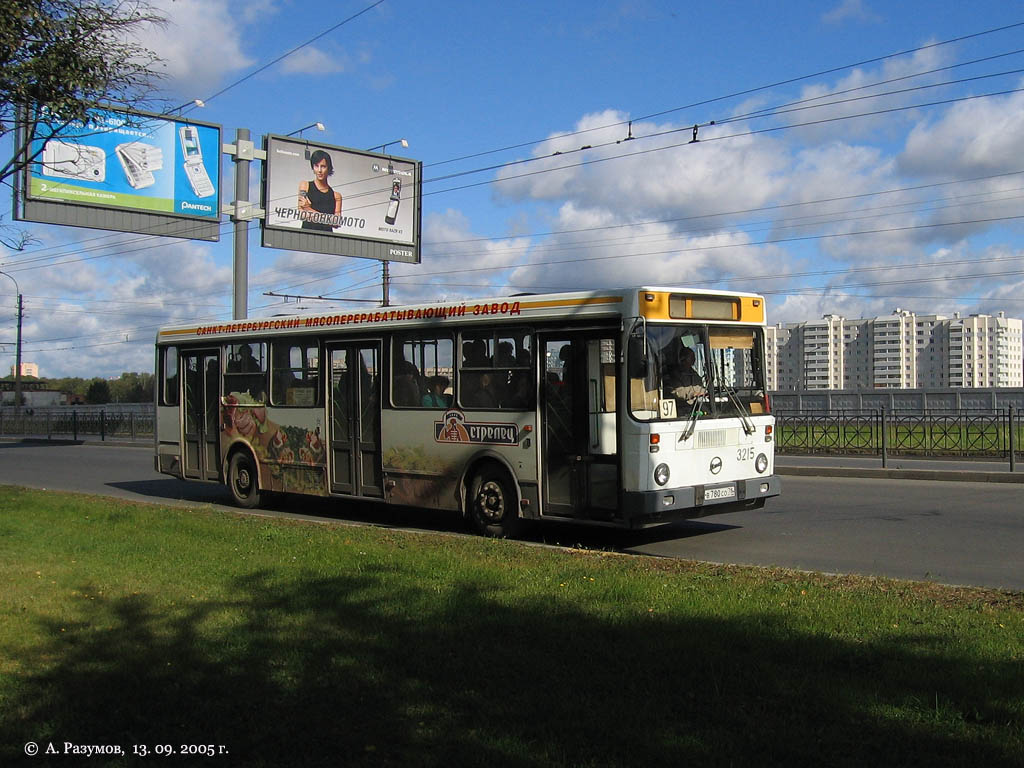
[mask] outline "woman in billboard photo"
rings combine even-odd
[[[302,229],[332,232],[332,224],[328,223],[336,216],[340,215],[342,210],[342,196],[329,185],[327,180],[334,172],[332,159],[328,153],[322,150],[316,150],[310,156],[310,165],[314,174],[314,180],[300,182],[299,186],[298,209],[303,212]]]

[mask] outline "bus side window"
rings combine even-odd
[[[438,409],[447,408],[452,402],[451,378],[453,367],[453,338],[439,334],[432,332],[397,338],[393,341],[391,353],[391,399],[394,406],[402,408],[425,408]]]
[[[227,362],[224,377],[224,392],[235,397],[239,402],[251,404],[262,404],[266,403],[267,383],[267,346],[265,342],[255,342],[247,344],[228,345],[226,358]]]
[[[528,329],[514,329],[505,331],[479,331],[462,333],[460,339],[462,353],[459,374],[459,399],[463,406],[482,409],[525,410],[532,408],[535,401],[533,367],[532,336]]]
[[[273,342],[271,360],[271,404],[278,406],[316,406],[319,400],[319,348],[317,342],[284,340]]]

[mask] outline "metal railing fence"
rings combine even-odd
[[[804,453],[880,455],[943,456],[986,458],[1001,457],[1014,463],[1024,436],[1024,420],[1019,409],[1012,405],[999,409],[933,409],[905,411],[884,408],[821,410],[797,410],[775,409],[775,443],[779,453]],[[79,408],[19,409],[0,407],[0,437],[33,437],[77,440],[83,438],[146,440],[154,437],[155,415],[153,408],[128,410]]]
[[[0,437],[27,437],[76,440],[87,437],[103,440],[141,440],[153,438],[155,431],[155,414],[153,410],[78,409],[72,408],[7,408],[0,408]]]
[[[932,409],[905,411],[885,409],[775,410],[775,442],[779,453],[863,454],[881,456],[884,462],[888,455],[933,457],[1006,458],[1013,468],[1024,433],[1024,421],[1020,416],[1020,410],[1011,405],[1001,409]]]

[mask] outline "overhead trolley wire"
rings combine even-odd
[[[529,146],[553,139],[557,139],[625,124],[629,122],[637,122],[691,108],[750,94],[769,89],[861,66],[926,50],[1023,26],[1024,22],[1019,22],[926,45],[831,68],[825,70],[735,92],[731,94],[664,110],[636,118],[631,121],[623,121],[596,128],[587,129],[575,132],[563,133],[541,139],[452,159],[424,165],[425,168]],[[262,71],[362,15],[384,1],[379,0],[369,6],[292,49],[222,89],[205,100],[208,101],[239,85]],[[941,68],[913,74],[887,81],[883,81],[840,92],[845,93],[872,87],[897,80],[926,75],[942,70],[981,62],[1022,52],[1017,50],[960,63]],[[528,159],[471,170],[430,179],[425,179],[423,183],[431,183],[451,178],[494,170],[532,160]],[[838,94],[824,94],[804,101],[810,101]],[[221,222],[221,226],[227,229],[234,224],[230,222]],[[158,232],[143,237],[161,237]],[[75,243],[55,247],[74,247]],[[95,239],[103,239],[115,235],[105,235]],[[750,113],[751,117],[758,116],[760,112]],[[726,121],[740,119],[736,117],[724,119]],[[635,139],[650,138],[647,136],[642,136]],[[466,187],[454,187],[453,189],[463,189]],[[802,102],[792,102],[789,106]],[[691,130],[687,127],[679,130]],[[436,192],[427,194],[439,194]]]
[[[1024,25],[1024,22],[1016,24],[1008,25],[994,29],[963,36],[946,41],[931,44],[889,55],[861,61],[854,64],[837,67],[797,78],[793,78],[753,89],[749,89],[713,99],[702,102],[698,102],[692,105],[688,105],[684,107],[679,107],[655,113],[639,118],[635,121],[649,119],[673,112],[678,111],[696,106],[742,95],[746,95],[757,91],[779,86],[839,71],[856,66],[861,66],[865,64],[878,62],[896,56],[905,55],[909,53],[955,42],[983,35],[1001,31]],[[905,109],[919,108],[923,106],[927,106],[950,103],[965,99],[952,99],[939,101],[924,105],[916,105],[889,110],[880,110],[875,112],[858,115],[851,115],[820,121],[816,121],[812,123],[806,123],[795,125],[781,126],[760,131],[754,131],[742,134],[735,134],[735,136],[749,135],[749,133],[760,133],[775,130],[783,130],[788,128],[799,127],[806,125],[818,124],[822,122],[831,122],[835,120],[848,119],[870,115],[883,114],[892,111],[899,111]],[[298,50],[303,46],[295,48],[259,69],[253,72],[210,97],[214,98],[230,88],[240,84],[256,74]],[[304,44],[307,45],[330,31],[355,18],[380,4],[384,0],[379,0],[379,2],[372,4],[359,13],[353,16],[321,34]],[[1016,90],[1009,90],[981,96],[967,97],[970,98],[980,98],[990,96],[1016,92]],[[441,190],[428,194],[438,194],[442,192],[465,188],[466,187],[453,187],[445,190]],[[558,168],[549,169],[544,172],[552,172],[558,170],[563,170],[567,167],[573,166],[563,166]],[[503,150],[492,150],[485,153],[479,153],[473,156],[480,156],[483,154],[490,154]],[[463,158],[456,158],[452,160],[433,164],[438,165],[460,159],[465,159],[471,156],[467,156]],[[767,113],[763,115],[756,113],[752,113],[752,117],[761,116],[768,116],[772,113]],[[628,153],[620,156],[625,157],[637,154],[644,154],[642,153]],[[732,138],[733,136],[723,136],[721,137],[711,137],[718,139]],[[574,134],[561,134],[558,136],[548,138],[561,138],[564,136]],[[665,147],[654,150],[646,150],[649,151],[657,151],[673,147]],[[130,253],[138,252],[146,249],[137,249],[139,250],[125,252]],[[26,262],[23,261],[13,263],[19,266]],[[60,263],[72,263],[78,259],[66,261]],[[589,161],[592,162],[598,162],[613,158],[605,158],[598,161]],[[828,95],[815,97],[817,99],[824,98]],[[999,56],[1011,55],[1011,53],[1001,54]],[[488,169],[482,169],[474,172],[481,172]],[[714,214],[706,214],[704,217],[705,218]],[[516,146],[528,146],[528,143]],[[396,275],[395,278],[401,278],[401,275]],[[933,85],[921,87],[937,87]],[[515,265],[518,266],[533,266],[531,265]],[[347,287],[339,290],[349,290]],[[106,254],[109,255],[123,255],[121,254]],[[623,226],[637,226],[635,224]],[[809,203],[800,203],[801,206]],[[879,94],[876,96],[881,96],[886,94]],[[994,221],[1003,219],[991,219]],[[98,256],[88,258],[100,258]],[[820,106],[831,106],[826,104]],[[479,186],[477,184],[468,186]],[[680,130],[690,130],[688,128]],[[640,138],[649,138],[647,137],[637,137]],[[496,183],[494,182],[484,182],[487,183]],[[329,278],[319,278],[322,279],[331,279]],[[929,73],[920,73],[924,75]],[[910,91],[915,89],[906,89]],[[681,145],[672,145],[676,147]],[[955,182],[946,182],[950,184]],[[997,58],[995,57],[986,57],[989,58]],[[549,140],[545,138],[543,141]],[[513,162],[511,165],[517,164]],[[530,142],[533,143],[540,143],[538,142]]]
[[[799,123],[750,130],[727,135],[706,137],[702,142],[719,141],[754,135],[884,114],[972,100],[1021,92],[1024,88],[1017,88],[992,93],[962,96],[920,104],[908,105],[849,115],[842,115]],[[525,172],[521,174],[423,193],[424,197],[450,191],[503,182],[555,171],[601,163],[616,159],[638,156],[680,147],[693,145],[690,140],[679,143],[650,148],[606,157],[587,159],[553,168]],[[7,266],[8,271],[20,272],[50,266],[45,263],[38,266],[27,266],[39,262],[55,261],[60,256],[33,256],[12,262]],[[159,247],[169,247],[174,241],[110,254],[104,253],[56,262],[62,265],[111,256],[128,255]],[[571,150],[562,154],[567,155],[581,150]],[[679,130],[688,131],[689,127]],[[673,130],[665,133],[680,132]]]
[[[916,53],[1024,26],[1024,22],[1018,22],[938,42],[830,68],[806,75],[802,75],[708,99],[659,111],[628,120],[619,121],[602,126],[575,131],[521,143],[502,148],[475,153],[431,164],[433,166],[440,165],[526,147],[545,142],[553,138],[569,137],[609,128],[625,126],[632,122],[654,119],[669,114],[736,98],[752,95],[761,91],[768,90],[870,64],[879,63],[886,60]]]

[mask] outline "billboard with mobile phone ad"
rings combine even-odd
[[[327,145],[283,136],[267,136],[264,172],[263,206],[266,212],[263,229],[263,246],[268,247],[419,264],[421,219],[421,163],[410,159]]]
[[[220,216],[220,182],[221,126],[180,118],[110,110],[97,110],[87,122],[63,126],[40,120],[37,135],[28,148],[34,159],[26,170],[24,184],[25,196],[21,218],[34,221],[212,240],[217,238]],[[197,227],[174,225],[173,219],[203,220],[213,226]],[[89,209],[67,212],[66,207]]]

